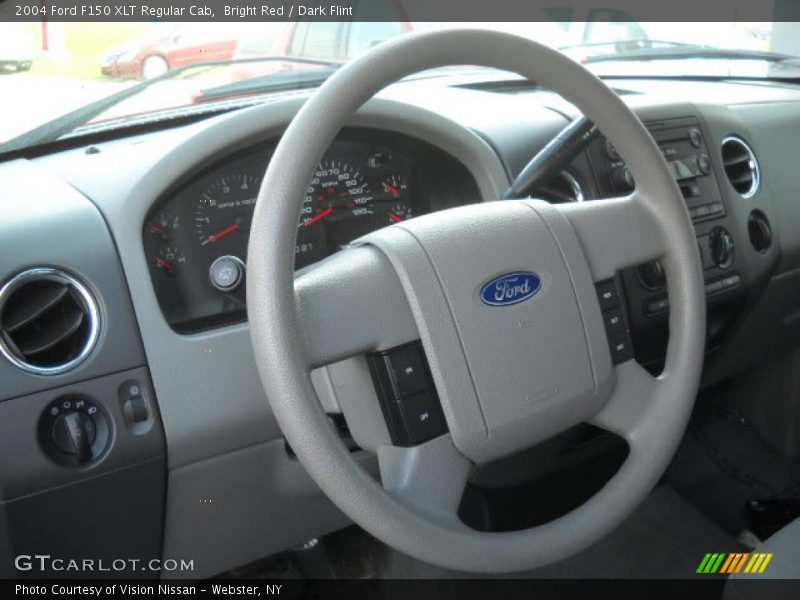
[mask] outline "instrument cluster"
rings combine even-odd
[[[239,153],[188,177],[166,200],[158,203],[146,221],[143,234],[144,247],[159,302],[167,320],[179,332],[190,332],[245,319],[244,286],[248,238],[254,210],[264,173],[275,144],[265,146]],[[459,162],[434,147],[403,135],[363,130],[345,132],[334,142],[315,170],[304,195],[298,220],[295,253],[296,270],[308,266],[344,248],[353,240],[374,230],[401,222],[428,212],[479,200],[474,179]]]

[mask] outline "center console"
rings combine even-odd
[[[645,123],[661,150],[674,176],[683,196],[694,227],[703,268],[708,305],[716,309],[709,313],[709,344],[713,346],[714,341],[733,317],[743,296],[744,283],[737,256],[740,246],[714,164],[712,153],[719,152],[718,148],[710,148],[697,117],[689,116]],[[633,338],[635,355],[639,362],[656,370],[660,367],[668,336],[667,321],[669,301],[662,265],[657,261],[622,271],[619,282],[627,299],[629,323]],[[611,143],[606,138],[598,137],[587,150],[600,198],[627,195],[635,189],[635,182],[628,168]],[[754,155],[751,162],[743,162],[740,177],[745,184],[749,169],[758,169]]]

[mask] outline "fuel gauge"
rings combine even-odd
[[[163,239],[169,238],[179,226],[179,217],[173,212],[168,209],[157,214],[147,225],[147,230],[152,234]]]

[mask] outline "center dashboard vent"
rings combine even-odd
[[[754,153],[747,143],[738,137],[730,136],[723,140],[722,147],[722,160],[725,172],[733,188],[744,198],[750,198],[758,191],[760,184],[760,169]]]
[[[0,289],[0,352],[12,363],[23,370],[40,375],[56,375],[74,368],[88,356],[94,348],[99,334],[99,311],[94,297],[76,278],[60,270],[51,268],[34,268],[18,274]]]

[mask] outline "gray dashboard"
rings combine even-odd
[[[32,265],[58,265],[86,280],[100,299],[105,329],[95,352],[75,370],[53,378],[27,375],[0,359],[0,437],[3,441],[0,504],[11,541],[29,530],[9,525],[22,496],[35,492],[43,499],[63,486],[104,488],[102,475],[119,478],[124,466],[137,476],[136,497],[150,503],[128,527],[138,529],[142,554],[195,558],[194,577],[213,575],[342,527],[348,520],[324,497],[286,447],[258,379],[246,322],[184,335],[169,327],[155,294],[141,233],[154,203],[199,166],[277,138],[303,102],[303,95],[289,94],[256,106],[188,125],[0,165],[4,193],[0,200],[0,282]],[[800,174],[794,163],[794,147],[800,134],[800,92],[797,88],[739,83],[692,82],[681,84],[630,80],[613,83],[646,123],[694,116],[700,124],[726,208],[724,223],[737,240],[737,269],[745,281],[735,317],[708,361],[707,385],[761,361],[800,329],[796,300],[800,291],[800,205],[796,200]],[[574,116],[574,108],[543,90],[510,91],[501,83],[476,89],[470,80],[443,83],[436,78],[396,85],[361,109],[351,126],[400,133],[433,145],[458,160],[472,174],[483,200],[498,198],[521,167]],[[116,422],[125,422],[115,394],[131,378],[142,381],[153,425],[145,432],[116,425],[114,445],[102,461],[88,469],[70,470],[47,462],[32,430],[43,408],[72,388],[91,390]],[[760,192],[749,200],[739,196],[726,180],[719,145],[731,134],[745,139],[757,156],[763,173]],[[328,412],[357,397],[368,404],[373,391],[363,384],[364,367],[357,357],[314,374]],[[772,226],[775,243],[765,252],[747,251],[748,217],[754,207],[762,211]],[[0,560],[18,551],[16,542],[6,542]],[[366,468],[375,467],[370,452],[357,451]],[[24,473],[26,482],[17,490],[7,483]],[[587,162],[575,168],[589,178],[593,167]],[[7,459],[27,447],[24,461]],[[12,438],[3,434],[13,421],[17,433]],[[379,444],[381,435],[361,446],[369,448]],[[41,508],[24,508],[32,519]],[[718,97],[735,99],[723,106]]]

